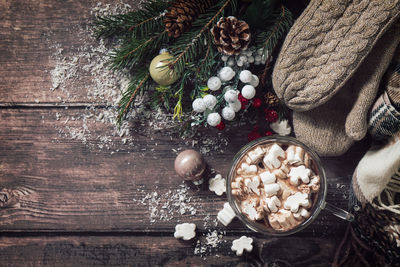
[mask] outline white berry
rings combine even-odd
[[[227,60],[227,65],[231,67],[235,65],[235,60],[233,58],[229,58],[228,62]]]
[[[259,84],[259,80],[258,76],[253,74],[252,77],[251,82],[250,80],[250,85],[254,86],[252,87],[257,87]]]
[[[247,60],[248,60],[248,63],[254,63],[255,60],[253,56],[249,56]]]
[[[241,108],[241,103],[238,99],[236,102],[230,103],[229,102],[229,107],[233,109],[235,112],[239,112]]]
[[[260,56],[262,55],[256,55],[255,58],[256,63],[257,61],[260,62],[261,62],[262,57]]]
[[[207,85],[210,90],[215,91],[219,89],[220,89],[221,85],[221,81],[220,78],[219,78],[215,76],[211,77],[210,77],[207,82]]]
[[[207,108],[211,110],[214,108],[217,102],[217,100],[215,96],[210,94],[209,94],[203,97],[204,104],[205,102],[206,108]]]
[[[225,120],[230,121],[234,119],[235,117],[235,112],[232,108],[228,107],[224,107],[222,110],[222,116]]]
[[[251,85],[246,85],[242,88],[241,93],[244,98],[251,100],[249,99],[251,99],[255,96],[256,92],[255,88]]]
[[[210,126],[214,126],[213,127],[218,125],[221,121],[221,116],[217,113],[213,112],[215,113],[210,113],[207,117],[207,122]]]
[[[226,55],[222,55],[221,59],[224,63],[225,62],[229,59],[229,56]]]
[[[226,102],[231,103],[236,102],[238,99],[238,93],[240,93],[236,90],[235,90],[230,89],[226,91],[224,95],[224,98]]]
[[[242,71],[241,71],[239,76],[240,80],[244,83],[250,83],[252,79],[252,73],[248,70],[244,70]]]
[[[241,55],[240,57],[239,55],[239,61],[243,61],[241,62],[245,63],[247,62],[247,57],[245,55]]]
[[[202,98],[198,98],[194,100],[192,104],[192,107],[195,112],[200,113],[205,111],[207,107],[205,102]]]
[[[264,51],[263,52],[264,49],[263,48],[259,48],[257,51],[257,54],[261,56],[262,55]]]
[[[241,61],[237,61],[237,65],[238,67],[242,67],[244,63]]]
[[[220,70],[219,75],[219,79],[220,77],[221,81],[225,82],[226,81],[230,81],[235,75],[236,74],[231,67],[224,67]]]

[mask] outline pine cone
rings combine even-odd
[[[215,0],[175,0],[168,9],[168,11],[165,16],[164,23],[169,36],[172,37],[177,38],[190,29],[193,21],[197,18],[199,14],[203,13],[210,7],[215,3]]]
[[[211,30],[214,40],[219,52],[229,55],[236,55],[240,54],[241,50],[246,49],[250,42],[250,32],[249,25],[245,21],[239,20],[236,17],[231,16],[227,17],[221,17],[219,21],[214,26]]]
[[[278,97],[273,93],[271,92],[267,92],[264,96],[266,104],[269,106],[267,107],[275,107],[279,105],[280,101]]]

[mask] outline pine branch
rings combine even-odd
[[[179,73],[182,73],[185,68],[186,63],[192,62],[199,58],[199,55],[206,50],[206,46],[203,41],[206,37],[205,32],[211,28],[211,27],[216,21],[224,10],[231,2],[236,2],[233,0],[226,0],[217,4],[215,7],[220,6],[218,10],[212,9],[213,11],[202,14],[193,24],[193,28],[196,29],[182,35],[180,39],[181,40],[177,40],[176,45],[171,49],[176,55],[170,65],[173,68]],[[206,23],[204,21],[206,17]]]
[[[148,59],[149,55],[152,55],[157,53],[161,47],[162,44],[168,40],[168,36],[165,30],[163,32],[141,39],[133,39],[129,42],[123,45],[119,48],[115,49],[111,55],[112,61],[112,69],[121,69],[126,68],[131,69],[137,65],[141,65],[146,63],[146,58]]]
[[[126,116],[130,109],[134,100],[137,95],[139,91],[144,89],[146,84],[149,80],[150,75],[146,67],[144,69],[133,77],[127,89],[124,93],[123,96],[120,101],[118,108],[118,112],[117,123],[120,125],[124,117]]]
[[[120,36],[130,34],[136,37],[137,36],[142,37],[147,35],[155,30],[158,31],[164,27],[162,20],[165,14],[165,11],[168,6],[168,1],[163,1],[151,0],[143,3],[142,9],[124,14],[120,14],[101,17],[96,18],[93,24],[95,27],[95,34],[97,38],[102,37]]]
[[[273,24],[267,28],[267,30],[258,34],[257,39],[258,46],[264,48],[270,55],[276,46],[278,42],[288,31],[293,23],[293,18],[291,13],[286,7],[282,6],[278,11],[274,12],[272,16],[273,20]]]

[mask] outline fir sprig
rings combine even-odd
[[[143,3],[140,10],[123,14],[112,15],[110,16],[97,17],[94,22],[95,30],[95,34],[98,38],[101,37],[105,38],[110,37],[114,37],[128,35],[143,37],[147,35],[157,28],[157,32],[164,27],[162,19],[168,6],[169,1],[161,0],[151,0]]]
[[[149,79],[150,75],[147,69],[143,68],[135,74],[136,75],[132,78],[130,83],[128,87],[124,93],[119,103],[118,109],[118,113],[117,122],[120,125],[123,119],[124,119],[132,105],[135,98],[140,91],[145,89],[149,87],[150,83]]]
[[[257,35],[257,42],[259,48],[262,47],[267,53],[271,54],[273,50],[281,39],[288,31],[293,23],[293,17],[291,13],[286,7],[282,6],[275,11],[274,11],[271,17],[271,23],[269,27],[265,30],[261,32]]]
[[[200,55],[207,50],[207,45],[204,41],[209,33],[209,29],[213,26],[229,4],[233,10],[236,6],[236,0],[224,0],[226,1],[221,1],[207,12],[200,15],[198,19],[193,23],[193,30],[186,33],[181,36],[171,48],[175,56],[173,60],[170,65],[179,73],[182,73],[187,63],[193,62],[200,58]]]

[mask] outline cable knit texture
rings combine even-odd
[[[384,72],[389,65],[396,48],[400,41],[400,34],[397,25],[393,25],[379,40],[371,52],[366,58],[362,67],[357,70],[355,74],[347,82],[344,87],[327,102],[311,110],[301,112],[293,111],[293,126],[296,137],[301,141],[312,148],[322,156],[337,156],[345,153],[354,142],[363,138],[367,131],[367,117],[368,111],[372,105],[377,93],[378,88]]]
[[[295,23],[285,40],[275,65],[273,73],[273,85],[278,97],[282,99],[287,106],[298,111],[306,111],[322,105],[335,95],[353,75],[366,57],[371,51],[377,41],[387,29],[400,15],[400,0],[313,0]]]

